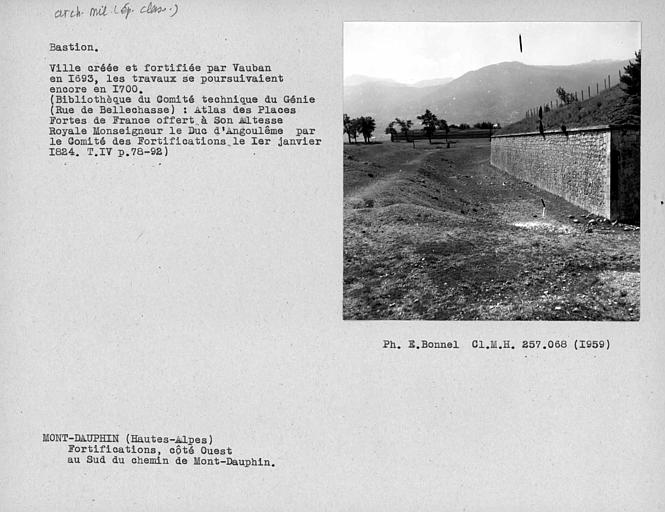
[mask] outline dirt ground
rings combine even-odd
[[[490,166],[488,139],[460,140],[450,146],[417,141],[415,150],[409,143],[344,144],[344,319],[518,320],[638,320],[640,299],[640,228],[612,223]]]

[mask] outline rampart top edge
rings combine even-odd
[[[599,125],[587,127],[580,127],[570,128],[565,131],[567,133],[599,131],[609,131],[615,129],[630,129],[632,128],[639,129],[641,125],[633,124],[607,124],[605,125]],[[492,138],[501,138],[525,136],[542,136],[541,132],[537,131],[532,132],[526,132],[492,135]],[[558,130],[549,130],[542,132],[545,134],[560,134],[565,133],[560,129]]]

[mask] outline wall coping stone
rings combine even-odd
[[[580,132],[585,132],[608,131],[615,129],[630,129],[632,128],[639,129],[641,125],[633,124],[607,124],[605,125],[601,125],[586,127],[580,127],[567,129],[565,133]],[[498,138],[518,137],[529,136],[543,136],[538,130],[533,132],[526,132],[506,134],[492,135],[491,139]],[[563,130],[557,129],[559,130],[550,130],[544,131],[544,134],[563,134]]]

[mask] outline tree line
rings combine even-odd
[[[449,125],[445,119],[439,119],[437,115],[427,109],[422,115],[416,116],[421,122],[423,132],[428,138],[430,145],[432,142],[432,138],[437,130],[445,131],[446,142],[451,129],[467,130],[471,128],[470,124],[465,123]],[[397,118],[389,124],[384,133],[391,135],[391,139],[398,133],[396,127],[404,134],[407,141],[409,141],[409,131],[413,125],[413,121]],[[472,127],[479,129],[487,129],[500,128],[500,125],[487,121],[476,123]]]
[[[356,118],[350,118],[347,114],[343,114],[343,133],[347,135],[349,143],[357,143],[357,139],[358,135],[362,135],[365,143],[367,144],[371,142],[372,135],[376,128],[376,123],[372,116],[363,116]],[[470,129],[470,125],[466,123],[462,123],[458,125],[453,124],[449,125],[445,119],[440,119],[428,109],[424,113],[416,117],[421,121],[422,129],[431,144],[432,138],[437,130],[444,131],[447,141],[450,129],[457,129],[461,130]],[[385,129],[385,133],[391,135],[391,139],[400,132],[405,135],[406,140],[409,141],[409,134],[413,125],[412,121],[399,118],[395,118]],[[500,125],[492,123],[488,121],[473,124],[473,128],[480,129],[487,129],[500,128]]]
[[[372,134],[376,128],[376,121],[370,116],[363,116],[351,119],[347,114],[343,114],[343,122],[344,132],[348,137],[349,143],[353,143],[357,143],[357,137],[361,133],[366,144],[370,143]]]

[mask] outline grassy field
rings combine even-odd
[[[344,144],[344,319],[523,320],[639,320],[639,228],[606,222],[559,198],[516,179],[489,165],[489,140],[461,140],[446,149],[445,144],[407,143]],[[544,217],[541,200],[547,204]]]

